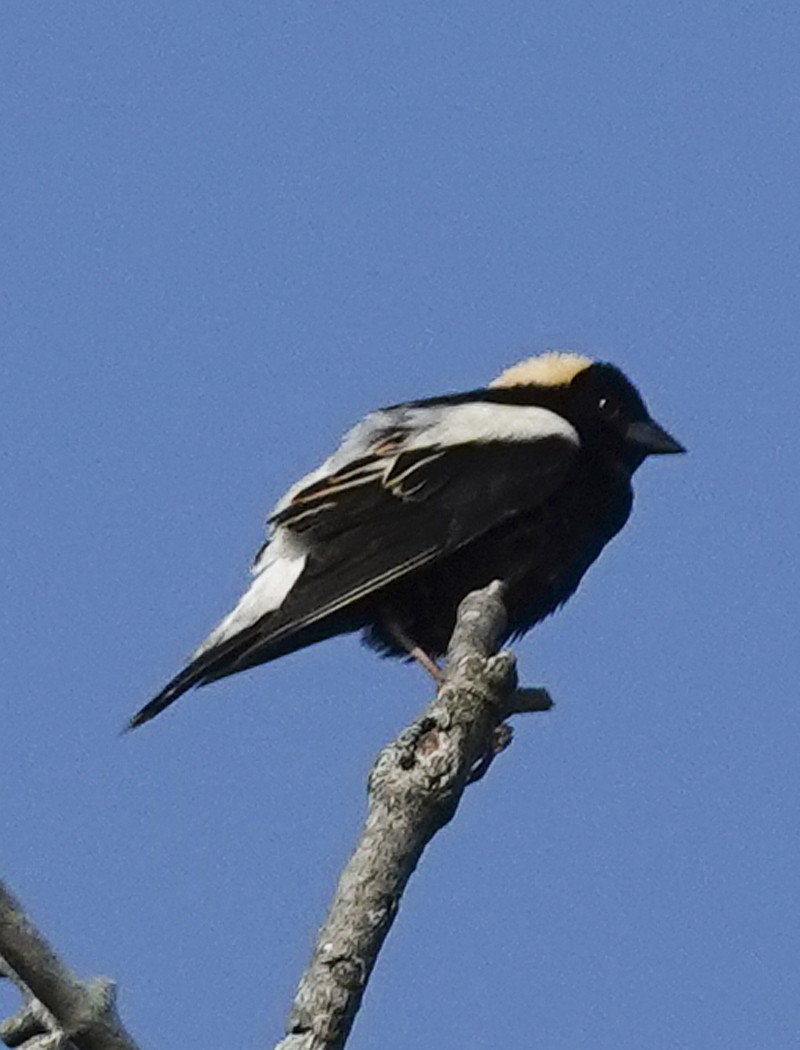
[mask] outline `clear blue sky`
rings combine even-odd
[[[363,813],[365,775],[377,750],[424,705],[429,687],[416,669],[379,661],[349,637],[190,695],[153,725],[120,739],[123,721],[159,687],[238,595],[272,501],[371,406],[478,385],[534,349],[569,346],[622,364],[691,456],[647,463],[638,476],[636,513],[566,609],[517,646],[523,679],[552,689],[556,711],[518,722],[516,740],[423,860],[375,973],[351,1048],[614,1050],[791,1048],[800,1040],[798,595],[800,19],[796,2],[398,4],[6,0],[0,13],[2,216],[0,432],[2,436],[2,872],[77,970],[118,978],[124,1015],[144,1047],[252,1048],[277,1037],[316,928]]]

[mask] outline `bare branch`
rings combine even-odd
[[[7,1046],[35,1050],[67,1050],[70,1046],[80,1050],[137,1050],[136,1045],[124,1029],[115,1009],[115,985],[103,977],[89,982],[82,982],[62,963],[48,943],[34,927],[11,892],[0,881],[0,974],[18,986],[24,1000],[24,1007],[0,1026],[0,1037]]]
[[[544,690],[517,690],[514,657],[506,652],[494,655],[507,623],[501,583],[496,582],[467,596],[462,603],[448,653],[446,675],[436,698],[416,721],[380,752],[369,777],[368,814],[356,848],[343,871],[307,969],[300,982],[289,1017],[286,1036],[274,1050],[341,1050],[345,1044],[375,961],[396,914],[404,888],[430,839],[453,817],[467,784],[485,775],[494,757],[510,743],[510,729],[503,722],[511,713],[546,710],[553,704]]]
[[[437,696],[420,717],[379,753],[369,778],[367,819],[356,847],[342,874],[309,965],[299,985],[289,1019],[288,1033],[275,1050],[343,1050],[375,961],[396,914],[404,888],[430,839],[453,817],[466,786],[484,776],[493,761],[511,742],[511,730],[504,720],[512,714],[547,710],[553,705],[545,689],[516,689],[515,663],[511,653],[495,653],[506,624],[502,585],[497,582],[463,600],[447,657],[447,670]],[[25,1001],[21,1011],[0,1025],[0,1037],[7,1046],[30,1050],[138,1050],[116,1014],[114,984],[104,978],[82,982],[65,966],[27,917],[10,891],[0,881],[0,975],[17,985]]]

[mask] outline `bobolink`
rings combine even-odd
[[[188,690],[341,633],[364,629],[367,643],[392,657],[414,655],[434,670],[433,660],[445,652],[461,598],[495,579],[504,580],[510,637],[522,634],[572,596],[586,570],[629,517],[632,501],[631,476],[648,455],[685,451],[650,415],[638,391],[616,367],[570,353],[545,353],[507,369],[486,388],[402,404],[373,412],[347,433],[335,454],[289,489],[269,517],[269,536],[253,564],[254,581],[236,606],[198,648],[187,666],[129,722],[131,728],[152,718]]]

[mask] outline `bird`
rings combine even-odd
[[[129,720],[129,730],[150,720],[190,690],[337,635],[362,630],[366,643],[383,655],[416,659],[436,677],[454,627],[459,603],[468,593],[500,579],[509,621],[503,641],[521,636],[563,604],[574,593],[588,568],[627,521],[632,507],[632,475],[649,455],[684,453],[685,448],[652,418],[639,391],[617,366],[573,352],[551,350],[508,367],[485,387],[407,402],[373,411],[346,433],[337,449],[317,468],[291,486],[269,515],[267,537],[252,566],[253,581],[240,600],[194,652],[187,665]]]

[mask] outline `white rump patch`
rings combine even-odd
[[[536,406],[522,406],[480,402],[457,405],[411,409],[408,414],[414,431],[404,446],[404,450],[431,447],[442,447],[490,442],[528,442],[550,437],[557,437],[567,440],[576,446],[580,444],[578,433],[568,420],[551,410]]]
[[[256,622],[263,616],[280,608],[302,573],[308,554],[298,548],[280,528],[259,558],[253,570],[255,579],[233,610],[217,626],[193,654],[195,658],[215,646],[231,638]]]
[[[521,385],[557,386],[569,384],[578,373],[591,366],[593,362],[587,357],[571,352],[551,351],[527,359],[506,369],[489,385],[493,387],[511,387]]]

